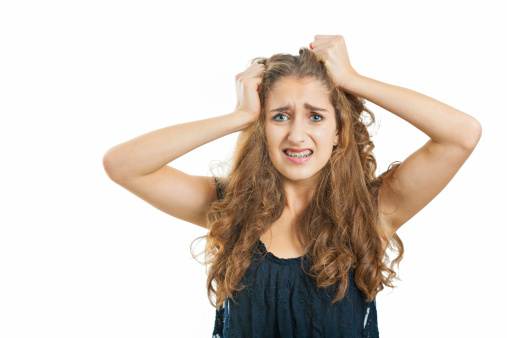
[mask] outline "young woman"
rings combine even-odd
[[[403,244],[395,232],[431,201],[446,186],[473,151],[481,136],[481,125],[473,117],[417,92],[380,82],[357,73],[350,63],[343,36],[317,35],[309,48],[300,48],[299,55],[277,54],[269,58],[254,58],[250,67],[236,76],[237,104],[234,112],[221,116],[159,129],[111,148],[104,156],[104,166],[110,178],[149,203],[170,215],[208,229],[205,251],[205,263],[210,265],[207,284],[209,300],[217,308],[213,337],[379,337],[374,297],[386,286],[393,287],[392,280],[397,276],[392,266],[403,258]],[[366,98],[412,124],[431,138],[402,163],[393,163],[387,171],[376,178],[376,161],[367,127],[376,120],[364,104]],[[241,130],[230,170],[225,177],[190,176],[165,164],[208,142]],[[389,265],[388,248],[398,251],[398,257]],[[371,122],[365,125],[364,114],[369,115]]]

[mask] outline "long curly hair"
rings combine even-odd
[[[324,64],[309,48],[301,47],[298,55],[276,54],[269,58],[257,57],[250,61],[265,64],[266,69],[258,90],[261,104],[261,112],[258,119],[240,133],[231,162],[230,170],[225,176],[217,178],[224,190],[223,199],[214,201],[207,216],[208,234],[195,239],[206,239],[205,253],[205,261],[200,263],[210,267],[207,280],[207,290],[210,303],[218,309],[228,297],[234,301],[234,293],[244,288],[240,281],[251,262],[252,250],[260,237],[281,215],[286,201],[279,173],[270,160],[265,133],[266,101],[272,87],[282,78],[291,77],[298,79],[310,77],[323,84],[328,91],[334,108],[340,138],[327,164],[322,168],[315,192],[309,204],[299,215],[295,221],[294,232],[311,263],[309,271],[304,270],[303,256],[300,263],[303,270],[315,279],[317,288],[338,287],[332,305],[345,296],[348,286],[348,270],[356,268],[354,280],[357,286],[366,296],[367,301],[373,301],[377,293],[384,289],[384,285],[394,288],[392,282],[393,278],[400,280],[393,269],[394,263],[399,265],[404,253],[402,240],[395,234],[389,241],[380,229],[377,199],[381,184],[393,175],[400,162],[394,162],[378,177],[374,176],[377,166],[373,152],[374,146],[367,129],[375,120],[373,113],[365,107],[365,100],[334,86]],[[388,268],[389,256],[383,249],[382,238],[398,255]],[[363,112],[370,116],[370,122],[366,124],[362,117]],[[195,258],[191,243],[191,255]]]

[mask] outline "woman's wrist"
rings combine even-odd
[[[236,131],[240,131],[244,129],[250,125],[251,123],[255,122],[257,118],[256,118],[250,113],[241,109],[238,109],[229,115],[233,115],[236,120],[238,125],[238,130]]]
[[[342,81],[338,86],[342,89],[346,91],[351,91],[349,90],[353,87],[353,83],[362,77],[361,75],[354,70],[353,70],[349,72],[349,73]]]

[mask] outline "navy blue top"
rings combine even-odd
[[[344,298],[331,306],[331,302],[336,292],[336,288],[317,289],[315,280],[304,272],[301,267],[301,259],[303,259],[305,270],[309,272],[308,255],[287,259],[279,258],[267,251],[263,242],[259,239],[253,249],[251,263],[240,283],[247,286],[242,290],[234,293],[234,301],[227,297],[223,305],[217,310],[212,338],[251,337],[255,338],[274,337],[299,337],[303,338],[324,337],[342,338],[379,337],[375,299],[371,302],[367,302],[364,293],[356,287],[354,280],[354,269],[349,270],[349,286]],[[222,198],[222,188],[216,183],[218,200]]]

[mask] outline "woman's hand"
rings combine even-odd
[[[316,35],[314,41],[310,43],[310,48],[324,63],[328,72],[336,86],[343,88],[350,78],[359,75],[351,66],[344,38],[340,35]]]
[[[235,76],[236,81],[237,103],[235,111],[246,115],[251,122],[255,121],[259,117],[260,113],[261,107],[258,89],[262,81],[262,76],[266,69],[265,65],[255,62],[246,69],[245,71],[240,73]]]

